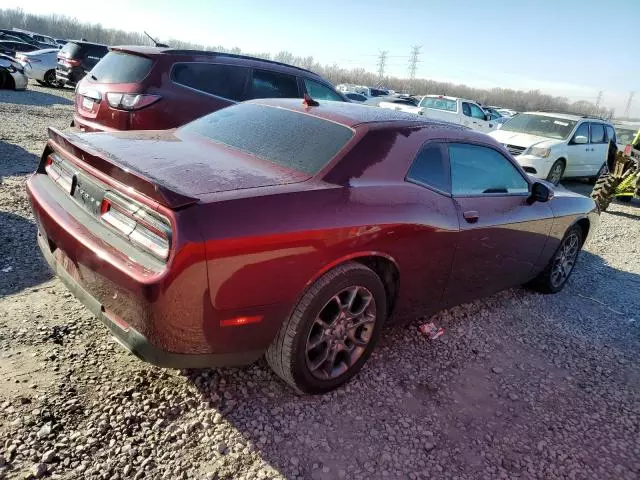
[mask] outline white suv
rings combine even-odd
[[[597,178],[605,169],[610,141],[616,142],[615,130],[611,124],[601,119],[574,115],[533,112],[519,114],[505,122],[501,129],[488,134],[505,146],[527,173],[535,177],[548,180],[556,185],[564,177],[584,177]]]

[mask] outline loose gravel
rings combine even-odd
[[[36,231],[24,191],[27,175],[35,168],[50,124],[64,129],[71,122],[71,92],[30,86],[26,92],[0,91],[0,404],[0,478],[129,479],[245,479],[514,478],[637,479],[640,475],[640,204],[614,204],[602,215],[600,228],[581,255],[576,271],[564,291],[547,297],[518,288],[441,312],[431,319],[447,333],[431,342],[416,329],[426,319],[389,329],[359,377],[333,393],[318,397],[298,397],[270,372],[263,360],[247,368],[194,371],[162,370],[137,361],[112,340],[102,325],[50,274],[35,245]],[[577,183],[567,186],[588,191],[590,187]]]

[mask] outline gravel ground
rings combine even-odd
[[[71,479],[178,478],[219,479],[301,478],[308,479],[431,478],[486,479],[507,478],[639,478],[640,474],[640,220],[640,204],[612,204],[563,293],[548,297],[517,288],[439,313],[432,320],[447,330],[444,336],[431,342],[418,332],[419,319],[405,327],[390,328],[361,374],[347,386],[322,397],[297,397],[270,372],[263,361],[247,368],[194,371],[162,370],[137,361],[112,340],[105,330],[48,271],[35,245],[35,229],[23,187],[42,150],[47,126],[67,127],[71,118],[70,92],[30,86],[27,92],[0,92],[0,316],[0,478],[49,477]],[[576,182],[567,186],[589,192],[590,187]]]

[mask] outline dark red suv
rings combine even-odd
[[[77,86],[73,125],[84,131],[101,131],[150,129],[154,130],[175,128],[204,115],[244,100],[262,98],[301,98],[308,92],[314,99],[347,101],[330,83],[311,71],[278,62],[251,57],[226,53],[151,47],[112,47],[110,51]]]

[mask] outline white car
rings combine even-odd
[[[60,49],[52,48],[17,54],[16,59],[23,65],[25,73],[27,77],[37,81],[39,83],[54,87],[58,87],[63,85],[56,77],[57,55]]]
[[[419,102],[417,113],[426,117],[458,124],[483,132],[489,132],[497,128],[497,124],[490,120],[490,116],[474,101],[459,98],[440,95],[427,95]]]
[[[488,134],[505,146],[527,173],[537,178],[545,179],[557,185],[562,178],[571,177],[584,177],[597,178],[605,169],[610,140],[616,142],[615,130],[611,124],[598,118],[573,115],[537,112],[519,113],[508,121],[500,129]]]
[[[16,90],[23,90],[27,88],[28,80],[24,72],[22,65],[13,58],[3,54],[0,54],[0,89],[5,88],[12,88]]]

